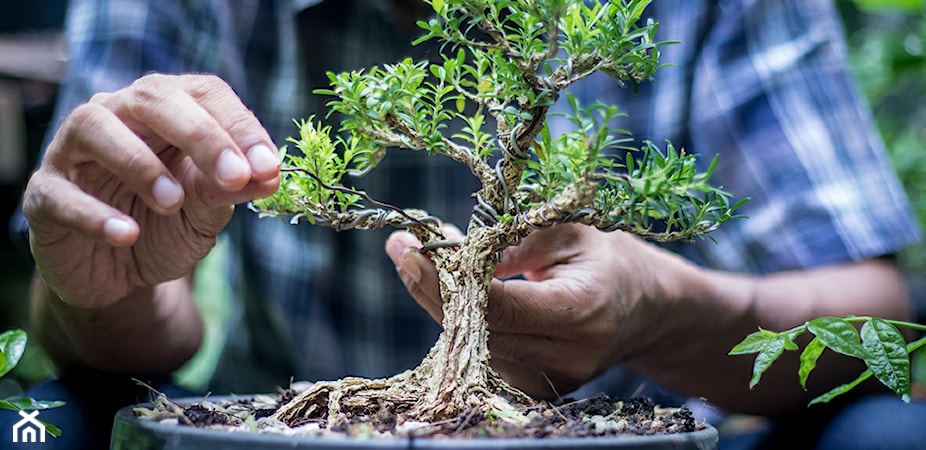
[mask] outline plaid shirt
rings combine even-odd
[[[892,173],[866,107],[847,72],[841,28],[831,3],[822,0],[655,0],[648,14],[661,23],[658,39],[682,41],[663,47],[662,63],[670,63],[635,96],[602,77],[578,85],[574,91],[585,103],[598,99],[618,104],[631,115],[618,125],[641,139],[670,140],[678,147],[701,153],[704,165],[718,152],[722,160],[712,180],[739,198],[753,198],[741,211],[751,218],[726,224],[708,240],[673,247],[697,263],[725,270],[764,273],[836,263],[894,253],[917,238],[917,230],[900,186]],[[415,32],[380,0],[295,1],[277,0],[204,1],[76,0],[70,8],[68,40],[72,52],[69,76],[61,94],[59,115],[98,92],[119,90],[149,70],[166,73],[211,72],[228,81],[280,144],[294,129],[291,118],[324,115],[323,104],[305,94],[320,81],[318,71],[354,69],[428,51],[408,46]],[[337,233],[320,227],[288,225],[281,220],[262,219],[240,207],[226,233],[231,239],[230,277],[234,288],[234,320],[213,386],[214,391],[266,391],[295,379],[330,379],[346,375],[383,376],[414,366],[422,358],[440,330],[405,292],[382,248],[387,231]],[[472,208],[474,181],[466,169],[442,159],[395,151],[360,186],[380,199],[402,206],[422,207],[450,222],[464,225]],[[637,387],[620,376],[609,374],[606,381]]]

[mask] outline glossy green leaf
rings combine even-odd
[[[819,338],[815,337],[803,350],[800,356],[799,379],[802,388],[806,389],[806,382],[810,374],[815,367],[818,359],[826,347],[824,343]]]
[[[15,367],[24,353],[27,341],[26,333],[22,330],[18,329],[13,329],[0,333],[0,354],[2,354],[2,358],[0,358],[0,377],[6,374]]]
[[[862,345],[866,351],[865,361],[868,367],[878,379],[892,390],[905,401],[909,401],[910,391],[910,359],[906,349],[906,341],[895,326],[880,318],[874,318],[864,324],[861,330]]]
[[[828,347],[836,352],[864,360],[866,355],[866,350],[862,347],[858,330],[849,322],[842,318],[832,317],[827,316],[818,318],[807,323],[808,330],[823,342]]]
[[[767,341],[756,357],[753,368],[753,374],[749,385],[750,389],[754,388],[760,380],[762,375],[781,354],[785,350],[787,339],[785,335],[780,335],[775,338]]]
[[[62,434],[62,430],[56,426],[47,422],[40,420],[40,421],[45,427],[46,432],[50,434],[55,437],[60,437]]]
[[[0,409],[5,409],[17,411],[24,410],[47,409],[63,405],[65,402],[37,402],[31,399],[25,399],[27,401],[11,403],[8,398],[7,400],[0,400]],[[36,419],[45,426],[45,431],[55,437],[60,437],[62,433],[62,430],[56,426],[40,419]],[[20,403],[27,406],[29,405],[28,400],[30,400],[35,404],[55,404],[44,407],[31,407],[21,408],[16,405]]]
[[[811,400],[808,406],[821,403],[826,403],[838,396],[848,392],[872,376],[871,370],[867,370],[854,380],[848,383],[839,386]]]
[[[41,410],[59,407],[65,404],[65,402],[59,401],[41,401],[26,397],[11,397],[4,399],[0,399],[0,409],[5,409],[17,411],[22,410]]]
[[[731,349],[728,354],[733,355],[755,353],[761,352],[764,349],[768,342],[778,337],[780,334],[767,330],[761,329],[752,333],[745,338],[738,344]]]
[[[792,340],[805,331],[805,327],[801,326],[793,329],[782,332],[775,332],[759,328],[759,330],[750,334],[732,349],[728,354],[732,355],[741,354],[756,353],[762,351],[767,342],[773,340],[780,338],[784,339],[784,350],[796,350],[797,347]]]
[[[465,102],[465,97],[461,95],[456,97],[456,108],[459,113],[461,113],[464,111],[466,103]]]

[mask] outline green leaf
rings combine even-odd
[[[753,368],[753,374],[749,385],[750,389],[754,388],[760,380],[762,375],[782,353],[786,346],[786,337],[781,335],[773,339],[766,342],[762,349],[756,357]]]
[[[444,0],[432,0],[432,6],[435,12],[439,14],[441,13],[444,7]]]
[[[800,358],[799,377],[802,388],[806,389],[806,382],[810,374],[815,367],[818,359],[826,347],[824,343],[819,338],[815,337],[804,349],[801,354]]]
[[[786,350],[794,350],[798,348],[793,339],[805,331],[804,325],[778,333],[760,328],[746,337],[729,352],[730,355],[757,353],[753,368],[753,375],[749,385],[751,390],[760,380],[762,375],[779,356]]]
[[[63,431],[56,426],[47,422],[40,420],[39,420],[45,427],[46,432],[57,438],[61,436],[62,432]]]
[[[463,112],[465,108],[465,97],[461,95],[456,97],[456,108],[459,113]]]
[[[849,322],[842,318],[832,317],[819,317],[807,323],[808,330],[819,338],[829,348],[839,353],[865,360],[866,355],[866,350],[862,347],[858,330]]]
[[[854,380],[848,383],[839,386],[811,400],[808,406],[821,403],[826,403],[830,401],[834,398],[850,391],[864,381],[871,377],[873,373],[869,370],[867,370]]]
[[[0,377],[6,374],[17,365],[25,350],[27,339],[26,333],[22,330],[18,329],[14,329],[0,333],[0,354],[2,354],[2,358],[0,358]]]
[[[873,318],[864,324],[861,330],[862,345],[866,351],[865,361],[868,367],[881,382],[890,388],[905,401],[909,402],[910,392],[910,360],[906,348],[906,341],[895,326],[880,318]]]
[[[769,341],[776,339],[781,334],[759,328],[761,329],[752,333],[745,338],[738,344],[730,350],[729,355],[733,355],[755,353],[761,352]]]
[[[30,398],[22,397],[11,397],[13,398],[0,399],[0,409],[4,409],[16,411],[29,410],[41,410],[53,408],[61,406],[66,402],[58,401],[38,401]],[[58,427],[45,421],[39,420],[45,427],[46,432],[55,437],[61,437],[62,431]]]
[[[59,407],[65,404],[65,402],[59,401],[41,401],[26,397],[10,397],[5,399],[0,399],[0,409],[5,409],[17,411],[22,410],[41,410]]]

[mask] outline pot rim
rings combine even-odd
[[[133,409],[139,407],[153,407],[151,401],[122,407],[115,416],[112,435],[111,448],[119,450],[123,449],[158,448],[201,450],[207,448],[215,448],[216,440],[223,436],[234,442],[237,448],[253,450],[260,449],[307,448],[318,449],[452,449],[456,450],[475,449],[538,449],[545,448],[562,450],[573,449],[604,449],[608,448],[660,450],[689,448],[703,450],[716,448],[718,441],[718,429],[708,424],[698,431],[669,434],[643,435],[625,435],[593,437],[513,438],[477,437],[462,439],[418,437],[372,438],[345,436],[288,436],[276,433],[261,433],[233,432],[162,423],[154,420],[142,419],[134,415]],[[203,397],[172,399],[179,404],[189,404],[202,401]],[[251,397],[246,395],[208,397],[214,401]]]

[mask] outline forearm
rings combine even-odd
[[[183,278],[148,288],[139,288],[127,297],[108,306],[95,308],[80,308],[66,304],[52,291],[46,287],[40,276],[35,275],[31,294],[32,304],[33,331],[45,350],[62,371],[77,367],[88,367],[105,371],[147,377],[157,377],[167,375],[187,361],[197,351],[202,339],[202,324],[192,296],[189,279]]]
[[[802,408],[816,395],[855,378],[865,367],[858,360],[826,351],[809,379],[806,392],[798,384],[799,351],[788,351],[764,374],[761,382],[751,391],[748,387],[755,355],[727,355],[733,346],[758,327],[778,331],[793,327],[820,316],[868,315],[901,320],[909,319],[910,313],[905,284],[899,270],[887,259],[867,261],[800,272],[791,272],[759,277],[700,270],[690,266],[684,269],[676,303],[670,307],[677,308],[661,338],[653,341],[651,350],[633,356],[628,362],[634,368],[660,382],[681,392],[706,398],[710,402],[735,410],[768,415],[783,414],[795,408]]]

